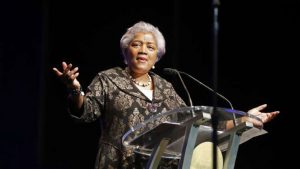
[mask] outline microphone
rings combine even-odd
[[[231,102],[224,96],[220,94],[200,81],[192,76],[182,71],[180,71],[176,69],[168,68],[164,68],[164,72],[171,75],[178,74],[178,75],[182,81],[180,74],[183,74],[187,76],[198,83],[202,86],[204,87],[218,96],[224,100],[229,104],[231,109],[234,110],[234,109]],[[233,114],[233,121],[235,127],[236,125],[236,118],[235,113],[231,113]],[[188,96],[189,94],[187,90]]]
[[[175,69],[167,68],[165,68],[164,71],[170,74],[173,74],[178,76],[188,96],[189,102],[191,107],[193,108],[193,107],[193,103],[189,92],[181,76],[181,72]],[[192,110],[192,116],[195,117],[195,114],[193,109]]]

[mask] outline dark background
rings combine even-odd
[[[79,79],[84,87],[88,85],[97,72],[115,66],[123,66],[119,43],[121,37],[128,27],[141,20],[149,22],[157,26],[165,36],[167,45],[167,53],[156,66],[155,72],[164,76],[162,69],[166,67],[173,67],[188,73],[210,86],[217,85],[217,89],[231,101],[235,109],[244,111],[264,103],[269,105],[266,111],[280,110],[281,114],[273,121],[265,125],[268,134],[255,138],[240,146],[236,163],[237,169],[291,168],[298,163],[292,154],[298,152],[296,135],[298,122],[298,75],[297,75],[299,51],[300,12],[299,7],[300,3],[295,0],[277,1],[222,1],[219,10],[219,40],[218,57],[218,65],[214,67],[212,53],[212,14],[211,1],[192,2],[175,0],[147,1],[55,1],[13,0],[0,3],[0,76],[1,102],[0,135],[0,169],[84,169],[93,168],[99,132],[97,123],[79,124],[71,120],[66,111],[66,91],[63,85],[54,75],[52,67],[59,67],[62,61],[71,62],[80,68]],[[185,79],[195,105],[212,105],[211,93],[195,83]],[[173,79],[179,92],[186,100],[186,95],[178,81]],[[214,68],[218,68],[218,79],[214,82],[213,73]],[[228,103],[220,101],[220,107],[228,107]]]

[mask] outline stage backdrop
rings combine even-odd
[[[292,151],[298,152],[296,142],[298,108],[297,99],[298,93],[297,72],[298,66],[296,60],[299,55],[298,45],[299,35],[299,2],[290,0],[273,2],[249,1],[222,1],[219,10],[218,49],[212,49],[212,13],[211,1],[193,2],[175,0],[157,1],[127,1],[91,2],[41,1],[43,2],[14,0],[1,5],[0,67],[1,107],[0,168],[9,169],[30,168],[35,169],[82,169],[93,168],[100,133],[97,122],[88,124],[76,123],[68,115],[66,104],[66,89],[52,71],[53,66],[59,67],[62,61],[71,62],[80,68],[80,79],[84,90],[98,72],[114,66],[124,66],[119,45],[119,40],[128,27],[140,20],[152,23],[159,28],[166,38],[167,52],[154,71],[174,83],[179,94],[187,101],[186,94],[177,78],[163,74],[163,68],[170,67],[185,71],[209,86],[217,85],[217,90],[231,101],[235,109],[244,111],[264,103],[270,105],[266,111],[280,110],[281,114],[273,121],[264,126],[269,134],[255,138],[240,146],[236,163],[238,169],[292,168],[296,159],[288,154]],[[212,93],[189,79],[185,79],[195,105],[212,105]],[[219,99],[219,107],[230,107],[225,101]],[[213,51],[218,53],[217,66],[214,62],[212,55]],[[213,70],[218,70],[218,76],[214,79]]]

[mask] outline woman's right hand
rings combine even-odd
[[[72,68],[74,66],[71,63],[67,64],[66,62],[62,62],[62,71],[58,70],[55,66],[53,69],[53,70],[57,76],[58,77],[59,77],[69,90],[70,89],[80,89],[81,86],[80,85],[79,81],[77,79],[78,75],[79,77],[78,67]]]

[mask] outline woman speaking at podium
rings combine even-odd
[[[124,133],[133,126],[142,122],[152,116],[160,112],[165,112],[180,107],[187,106],[174,89],[171,83],[151,71],[166,52],[165,47],[165,40],[159,29],[151,24],[141,21],[128,28],[124,35],[121,37],[120,46],[125,64],[124,68],[116,67],[101,71],[97,74],[84,92],[78,79],[79,73],[78,67],[74,67],[71,63],[62,62],[62,68],[52,68],[56,75],[62,80],[69,92],[68,100],[70,111],[73,117],[77,118],[85,122],[100,121],[101,133],[97,157],[95,161],[95,169],[115,169],[119,168],[123,169],[127,168],[132,169],[145,168],[147,163],[147,158],[134,154],[129,148],[129,150],[122,146],[121,139]],[[252,114],[257,115],[261,118],[263,122],[267,122],[276,116],[279,112],[273,112],[263,113],[262,110],[267,106],[263,105],[250,110]],[[161,160],[158,168],[164,169],[171,168],[176,168],[178,161],[172,159],[166,160],[166,159]],[[152,127],[169,119],[165,118],[155,122]],[[263,125],[258,123],[257,125]]]

